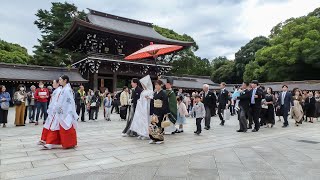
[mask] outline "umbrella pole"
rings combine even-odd
[[[157,58],[156,55],[154,58],[154,62],[156,66],[156,74],[158,78],[159,81],[160,79],[160,72],[158,70],[159,68],[157,64]]]
[[[157,73],[159,73],[158,70],[157,61],[156,60],[157,56],[152,57],[154,58],[155,64],[156,74],[159,81],[160,79],[160,75]]]

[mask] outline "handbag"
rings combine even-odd
[[[125,106],[121,106],[120,109],[120,111],[126,111],[127,109],[127,107]]]
[[[9,105],[6,104],[8,103],[2,102],[1,105],[1,109],[4,110],[8,110],[9,109]]]
[[[225,109],[224,112],[224,119],[226,120],[230,120],[230,111],[227,109]]]
[[[171,121],[166,117],[164,117],[162,122],[161,123],[161,127],[164,128],[169,127],[171,125]]]
[[[91,107],[95,107],[99,104],[97,103],[98,101],[98,99],[95,99],[97,100],[93,102],[92,101],[90,105]]]
[[[17,105],[18,106],[22,104],[22,101],[18,100],[14,100],[14,105]]]

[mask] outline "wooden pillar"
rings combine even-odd
[[[117,74],[115,73],[114,72],[112,81],[113,85],[113,92],[115,92],[117,88]]]
[[[93,87],[94,91],[98,90],[98,73],[94,73],[93,76]]]

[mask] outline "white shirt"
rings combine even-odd
[[[285,90],[283,93],[282,91],[281,104],[281,105],[285,105],[284,104],[285,97],[287,92]]]

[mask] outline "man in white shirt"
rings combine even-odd
[[[285,128],[289,125],[288,120],[288,114],[290,110],[290,105],[294,106],[293,105],[292,93],[288,92],[288,87],[287,85],[283,85],[282,88],[283,91],[281,92],[279,97],[278,100],[278,104],[280,105],[280,109],[283,115],[284,121],[284,123],[282,127]]]

